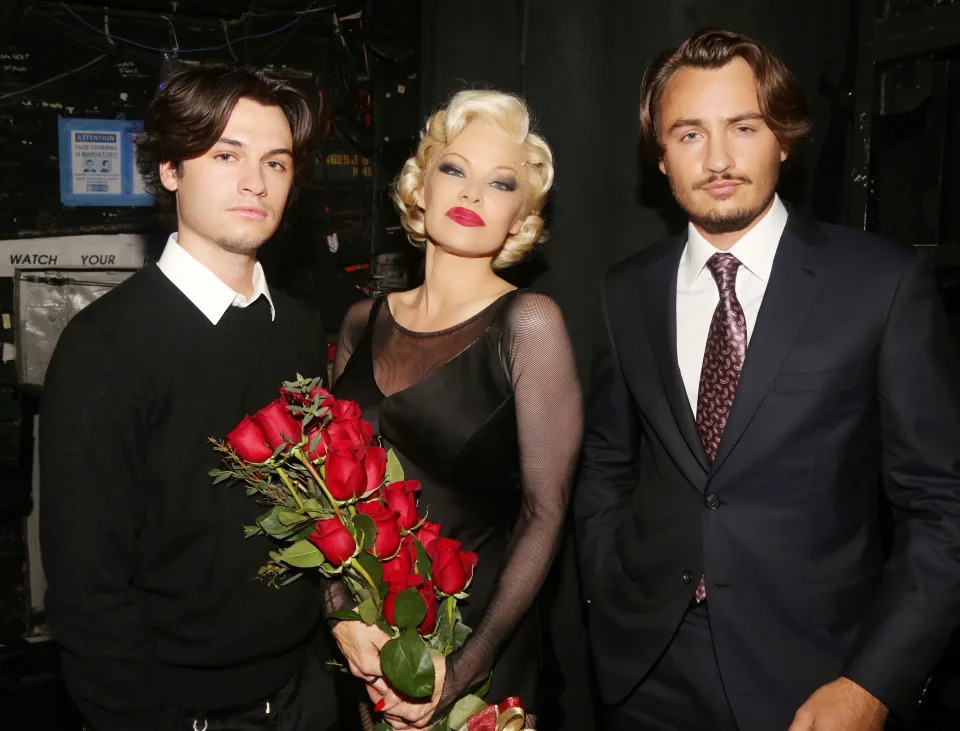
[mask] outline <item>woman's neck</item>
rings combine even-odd
[[[498,297],[515,288],[497,275],[491,267],[492,257],[466,257],[449,254],[428,242],[426,253],[424,281],[421,286],[398,297],[405,325],[418,330],[442,329],[455,324],[474,315]]]

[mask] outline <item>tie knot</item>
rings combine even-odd
[[[732,289],[735,283],[737,271],[741,263],[735,256],[729,253],[716,253],[709,258],[706,264],[721,291],[728,289]]]

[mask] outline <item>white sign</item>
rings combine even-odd
[[[73,194],[100,195],[118,195],[122,193],[121,166],[121,153],[122,133],[117,130],[71,130],[72,188]]]
[[[147,243],[143,236],[135,234],[119,234],[115,235],[89,235],[66,237],[0,240],[0,277],[12,277],[15,269],[122,269],[139,268],[144,265],[147,251]]]

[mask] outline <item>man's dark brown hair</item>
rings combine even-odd
[[[708,29],[699,32],[687,39],[674,50],[663,53],[650,64],[642,82],[640,113],[642,143],[646,154],[659,161],[664,149],[660,138],[659,121],[660,102],[665,88],[676,72],[684,68],[719,69],[738,57],[743,59],[751,68],[756,79],[760,111],[767,125],[774,133],[783,147],[789,151],[811,131],[811,121],[807,114],[804,98],[796,79],[783,62],[764,45],[747,37],[726,30]]]
[[[260,69],[245,67],[193,67],[176,72],[164,83],[149,106],[144,122],[144,131],[136,138],[136,156],[138,169],[145,182],[146,189],[155,196],[160,207],[169,210],[175,206],[175,194],[165,188],[160,181],[159,166],[163,161],[173,163],[182,175],[182,162],[202,155],[219,140],[238,101],[245,98],[266,106],[279,106],[291,126],[293,142],[294,183],[302,182],[310,173],[315,128],[313,107],[307,94],[289,81]]]

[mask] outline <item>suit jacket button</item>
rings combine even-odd
[[[684,584],[689,584],[692,582],[693,576],[692,572],[689,570],[684,571],[682,576],[682,580]]]
[[[716,510],[720,505],[720,500],[715,494],[711,494],[706,497],[706,505],[710,510]]]

